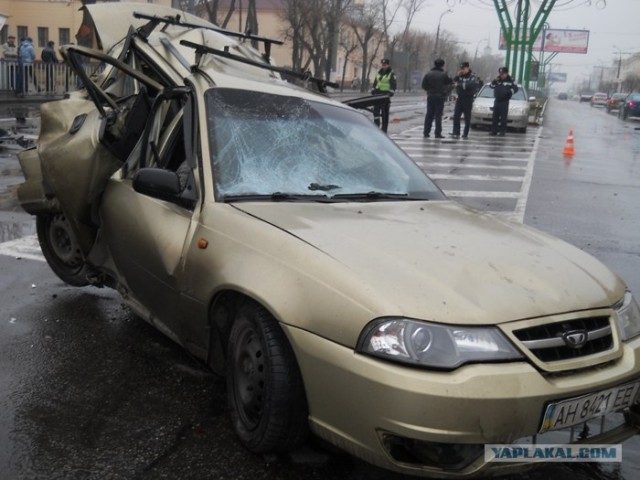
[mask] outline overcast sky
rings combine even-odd
[[[557,0],[556,5],[567,4],[563,7],[554,7],[547,20],[550,28],[567,29],[585,29],[590,31],[588,50],[588,54],[577,54],[559,53],[552,61],[554,71],[567,73],[569,77],[567,86],[574,82],[590,75],[596,65],[611,66],[613,61],[617,65],[618,55],[614,44],[624,52],[640,52],[640,0],[572,0]],[[445,30],[454,34],[460,41],[469,43],[462,46],[473,55],[477,46],[481,54],[485,46],[487,37],[493,54],[498,53],[498,43],[500,28],[498,16],[491,0],[428,0],[427,4],[417,16],[413,27],[430,33],[436,31],[440,15],[449,8],[453,12],[443,15],[441,23],[441,34]],[[540,6],[540,0],[531,0],[532,9],[537,12]],[[512,18],[514,6],[510,9]]]

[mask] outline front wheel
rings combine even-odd
[[[246,447],[256,453],[280,452],[290,450],[302,443],[306,435],[308,427],[308,412],[302,380],[294,354],[283,331],[276,320],[261,305],[247,304],[239,308],[232,327],[228,343],[227,370],[227,386],[231,418],[235,432]]]
[[[69,222],[64,214],[57,214],[53,215],[36,215],[36,227],[39,243],[44,256],[50,267],[57,276],[67,284],[78,287],[88,285],[86,277],[86,266],[78,242]]]

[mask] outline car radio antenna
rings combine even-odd
[[[180,40],[181,45],[195,49],[197,58],[205,53],[211,54],[268,70],[303,80],[315,84],[319,92],[323,93],[327,93],[326,87],[339,88],[339,85],[336,83],[313,77],[310,72],[298,72],[284,68],[278,67],[268,64],[262,63],[230,53],[227,46],[224,51],[216,49],[203,45],[185,40]]]
[[[183,22],[180,15],[162,17],[154,15],[150,15],[134,11],[133,16],[138,19],[145,19],[151,22],[138,31],[146,37],[153,31],[158,24],[163,23],[169,25],[174,25],[189,28],[199,28],[214,31],[232,37],[239,38],[243,40],[247,40],[264,43],[264,47],[265,51],[262,55],[266,62],[270,64],[271,50],[272,44],[279,45],[284,45],[283,41],[273,39],[254,35],[249,31],[247,33],[235,32],[211,25],[209,26],[195,23]]]

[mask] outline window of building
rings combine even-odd
[[[8,26],[6,25],[4,25],[0,31],[0,42],[1,44],[5,44],[7,42],[8,38]]]
[[[59,28],[59,39],[58,44],[59,46],[66,45],[70,43],[71,43],[70,36],[70,29],[68,28]]]
[[[47,43],[49,40],[49,31],[48,27],[38,27],[38,47],[46,47]]]
[[[26,26],[18,26],[17,29],[17,41],[21,41],[23,39],[28,37],[28,27]]]

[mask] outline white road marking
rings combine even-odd
[[[539,145],[543,129],[543,126],[538,126],[538,132],[530,156],[521,191],[522,195],[518,200],[515,210],[516,219],[521,223],[523,223],[530,187],[532,180],[533,168]]]
[[[508,199],[515,198],[519,198],[521,193],[519,192],[510,192],[488,191],[460,191],[444,190],[448,197],[462,197],[485,198],[504,198]]]
[[[20,258],[41,261],[45,261],[44,257],[42,254],[36,234],[24,237],[6,242],[0,244],[0,255],[10,256],[16,258]]]
[[[451,180],[459,182],[469,181],[470,190],[443,190],[449,197],[475,199],[516,200],[516,204],[512,211],[500,211],[494,212],[522,223],[524,218],[532,177],[534,163],[538,150],[543,127],[537,127],[534,132],[509,135],[504,138],[499,138],[472,134],[469,139],[463,140],[444,139],[435,141],[422,138],[422,126],[417,126],[392,136],[393,140],[436,182]],[[511,187],[515,183],[521,183],[519,191],[472,190],[474,183],[489,181],[501,183],[503,188]],[[478,170],[497,173],[482,174]],[[499,175],[503,172],[516,175]],[[485,164],[489,159],[491,164]]]
[[[460,169],[470,169],[503,170],[526,170],[527,166],[512,165],[514,166],[506,165],[493,165],[464,163],[462,164],[458,162],[426,162],[419,160],[415,162],[419,165],[422,165],[434,168],[453,168],[457,170]]]
[[[466,180],[489,181],[523,182],[524,176],[516,176],[484,175],[480,175],[466,174],[462,172],[458,174],[449,174],[429,173],[429,177],[435,180]]]

